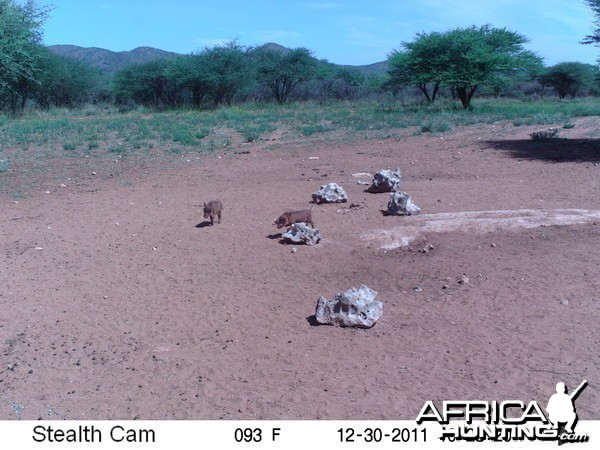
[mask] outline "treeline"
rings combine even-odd
[[[217,45],[188,55],[131,65],[110,76],[69,57],[60,56],[43,47],[38,47],[35,70],[36,78],[34,82],[23,78],[22,83],[0,94],[1,109],[19,113],[27,104],[44,109],[52,107],[75,107],[89,103],[115,103],[124,110],[140,105],[153,108],[172,108],[183,107],[210,108],[244,102],[275,102],[282,104],[291,101],[311,101],[378,99],[393,97],[405,99],[419,98],[422,93],[426,101],[432,102],[437,97],[459,99],[458,93],[451,85],[398,80],[393,54],[390,59],[390,71],[381,73],[367,74],[355,68],[339,66],[314,58],[309,50],[302,48],[290,50],[272,47],[246,48],[235,41],[222,45]],[[539,99],[552,96],[563,98],[600,95],[600,83],[597,66],[576,62],[567,62],[548,67],[527,68],[508,74],[496,74],[479,87],[479,96]]]
[[[235,41],[210,47],[187,55],[132,65],[110,76],[73,59],[55,54],[41,44],[41,29],[48,13],[47,9],[39,7],[31,0],[19,5],[13,0],[0,0],[0,110],[20,113],[28,106],[46,109],[52,107],[75,107],[86,103],[113,102],[125,109],[139,105],[155,108],[173,108],[182,107],[211,108],[233,103],[270,101],[282,104],[295,100],[351,100],[393,97],[405,99],[420,98],[431,103],[441,96],[456,99],[467,109],[474,94],[497,97],[537,98],[555,94],[561,99],[600,94],[600,81],[598,67],[577,62],[567,62],[544,68],[541,58],[523,48],[526,38],[514,32],[489,26],[461,28],[442,33],[421,33],[411,42],[405,42],[400,49],[391,51],[388,59],[389,71],[368,73],[355,68],[340,66],[316,59],[306,48],[287,49],[278,46],[246,47]]]
[[[58,56],[42,45],[42,27],[48,15],[48,7],[38,7],[34,1],[30,0],[21,5],[12,0],[0,0],[0,109],[14,113],[21,112],[29,103],[41,108],[53,106],[64,107],[73,107],[85,102],[110,97],[110,92],[106,91],[107,81],[101,73],[73,59]]]
[[[383,88],[385,75],[366,75],[355,69],[342,67],[318,60],[306,48],[288,49],[266,46],[255,48],[247,48],[234,41],[227,44],[214,46],[188,55],[129,66],[115,74],[111,85],[115,101],[121,105],[133,104],[154,107],[175,107],[186,105],[197,107],[216,107],[234,102],[261,101],[272,101],[283,104],[293,99],[316,99],[322,101],[330,99],[357,99],[377,94]]]
[[[548,67],[543,66],[539,57],[524,52],[518,57],[499,64],[498,49],[491,46],[482,50],[482,35],[495,43],[501,35],[508,38],[518,36],[510,32],[482,27],[456,30],[445,34],[448,42],[455,42],[455,34],[475,32],[471,53],[465,52],[463,42],[458,56],[451,54],[451,50],[438,48],[425,48],[427,54],[435,50],[436,57],[423,58],[421,54],[394,51],[389,55],[389,71],[378,73],[366,73],[356,68],[340,66],[316,59],[306,48],[288,49],[277,46],[245,47],[234,41],[227,44],[214,46],[188,55],[129,66],[115,74],[108,90],[116,103],[122,106],[142,105],[155,108],[188,106],[199,107],[217,107],[223,104],[246,102],[271,101],[281,104],[294,100],[311,100],[316,101],[374,99],[386,97],[418,98],[421,93],[428,102],[433,102],[437,96],[459,99],[466,108],[476,89],[482,96],[537,99],[555,95],[562,99],[580,96],[600,95],[600,80],[598,67],[578,62],[567,62]],[[507,45],[510,55],[514,55],[514,49]],[[479,68],[474,74],[471,67]]]

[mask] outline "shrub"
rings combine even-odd
[[[427,119],[424,123],[421,124],[421,132],[446,132],[452,130],[452,124],[448,117],[441,115],[437,115]]]

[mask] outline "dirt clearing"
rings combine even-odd
[[[80,168],[70,159],[69,168],[78,181],[44,178],[27,198],[0,198],[0,419],[414,419],[426,400],[472,399],[537,401],[545,405],[560,380],[572,389],[586,379],[591,383],[576,401],[580,420],[600,419],[600,333],[600,155],[597,142],[588,136],[596,130],[596,118],[579,119],[556,140],[532,142],[528,136],[535,128],[503,124],[469,126],[444,135],[431,134],[354,142],[316,139],[287,143],[276,140],[242,145],[168,166],[127,166],[110,176],[87,160]],[[319,296],[329,297],[364,283],[376,291],[384,306],[381,320],[369,330],[314,326],[311,319]],[[273,221],[284,211],[310,208],[311,194],[328,181],[340,184],[348,193],[349,203],[312,206],[312,218],[324,239],[314,247],[283,245]],[[401,187],[423,211],[416,217],[384,216],[389,194],[369,194],[352,174],[398,168],[402,171]],[[221,223],[207,227],[200,205],[216,198],[224,205]]]

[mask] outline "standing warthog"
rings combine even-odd
[[[290,226],[295,223],[305,222],[314,228],[314,224],[312,220],[312,215],[311,210],[302,210],[298,211],[289,211],[284,213],[274,222],[277,226],[279,228]]]
[[[208,204],[204,202],[204,218],[210,218],[211,225],[214,225],[214,216],[216,215],[218,219],[218,223],[222,222],[221,221],[221,216],[223,208],[224,210],[222,203],[218,200],[208,201]]]

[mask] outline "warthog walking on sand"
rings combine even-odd
[[[303,222],[308,224],[314,228],[314,224],[312,220],[312,215],[311,210],[301,210],[299,211],[289,211],[284,213],[274,222],[277,226],[277,228],[288,227],[295,223]]]
[[[214,225],[214,216],[217,216],[218,220],[218,223],[221,223],[221,217],[223,206],[221,202],[217,200],[214,200],[204,204],[204,218],[210,218],[211,225]]]

